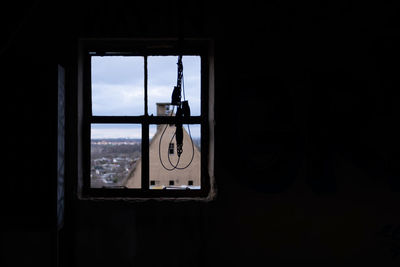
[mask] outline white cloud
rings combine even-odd
[[[103,84],[93,84],[92,87],[92,107],[94,115],[142,115],[144,107],[144,94],[143,87],[136,87],[132,85],[110,84],[101,83]]]
[[[143,57],[120,57],[92,57],[92,103],[93,115],[127,115],[135,116],[144,114],[144,61]],[[148,59],[149,73],[148,88],[149,114],[156,114],[156,102],[170,102],[173,88],[176,84],[177,74],[177,57],[167,57],[155,56]],[[186,99],[188,100],[192,111],[192,115],[200,115],[200,57],[189,57],[183,56],[184,72],[184,83]],[[92,138],[141,138],[141,125],[121,124],[92,124],[91,133]],[[192,137],[196,138],[200,137],[200,125],[190,125]],[[155,134],[156,126],[152,125],[149,130],[150,138]]]
[[[92,109],[94,115],[130,115],[132,116],[144,114],[144,96],[143,57],[92,57]],[[176,84],[177,68],[177,56],[153,56],[148,58],[149,75],[148,94],[148,113],[156,115],[156,102],[170,102],[173,88]],[[193,115],[200,115],[200,57],[183,56],[184,72],[184,85],[186,100],[188,100]]]
[[[92,81],[95,83],[101,83],[124,84],[130,84],[143,85],[144,81],[144,57],[129,57],[119,56],[103,57],[93,56],[92,59]]]

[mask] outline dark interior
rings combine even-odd
[[[253,1],[231,1],[224,3],[213,1],[68,1],[23,3],[15,2],[0,7],[0,69],[2,129],[1,244],[1,266],[285,266],[341,266],[345,265],[400,266],[400,202],[399,111],[399,43],[398,5],[385,2],[355,4],[350,1],[271,1],[260,3]],[[218,196],[211,202],[175,202],[154,200],[136,203],[120,201],[86,201],[77,199],[75,191],[77,181],[76,146],[76,74],[78,39],[91,37],[114,38],[178,38],[181,33],[186,38],[211,38],[215,45],[215,172]],[[60,229],[57,224],[57,65],[65,67],[66,95],[65,205],[64,223]]]

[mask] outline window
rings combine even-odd
[[[174,154],[174,143],[169,143],[169,154]]]
[[[170,40],[142,41],[82,40],[80,50],[78,105],[78,133],[82,137],[78,151],[80,162],[78,187],[81,197],[85,198],[122,198],[198,198],[209,199],[213,194],[213,153],[214,149],[213,138],[213,67],[209,41],[193,41],[185,42],[184,49],[178,49],[178,43]],[[176,90],[180,93],[179,102],[176,97]]]

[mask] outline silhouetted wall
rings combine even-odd
[[[400,195],[398,123],[399,28],[396,23],[398,9],[392,4],[341,4],[336,1],[306,4],[299,1],[258,4],[253,1],[218,4],[211,1],[192,1],[183,5],[185,37],[209,37],[215,39],[216,89],[216,149],[215,162],[218,198],[210,203],[178,203],[150,201],[145,203],[103,202],[77,201],[73,193],[76,165],[73,158],[66,158],[66,204],[65,223],[58,240],[61,266],[195,266],[279,264],[283,265],[320,264],[333,266],[370,263],[381,266],[398,266],[400,262],[400,216],[398,210]],[[55,193],[57,142],[57,63],[66,68],[67,124],[67,155],[74,155],[74,120],[77,38],[85,37],[178,37],[177,1],[119,1],[101,2],[63,1],[55,4],[38,1],[32,5],[11,4],[1,9],[1,29],[0,80],[2,96],[2,174],[1,215],[4,225],[1,229],[2,266],[21,266],[54,265],[56,260]]]

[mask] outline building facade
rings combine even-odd
[[[183,127],[183,151],[180,157],[178,157],[175,135],[176,125],[158,125],[157,130],[150,142],[149,146],[149,165],[150,189],[179,188],[183,188],[200,189],[201,183],[201,153],[199,148],[195,143],[187,130]],[[142,162],[140,158],[135,167],[130,173],[125,185],[128,188],[141,188],[141,176]],[[157,103],[157,116],[170,116],[172,111],[169,103]]]

